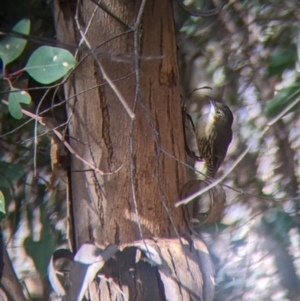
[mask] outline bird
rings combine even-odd
[[[203,114],[198,120],[195,130],[195,134],[200,158],[205,161],[206,169],[206,175],[209,177],[214,178],[219,168],[226,156],[228,148],[232,140],[232,126],[234,117],[228,106],[223,103],[214,100],[207,96],[206,96],[210,102],[210,110],[207,114]]]

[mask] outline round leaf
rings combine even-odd
[[[5,199],[3,194],[1,190],[0,191],[0,219],[2,219],[6,214],[5,203]]]
[[[71,69],[75,66],[76,60],[70,52],[64,49],[54,47],[46,46],[42,46],[35,51],[31,56],[28,61],[25,69],[29,74],[33,78],[38,82],[44,84],[49,84],[57,80],[62,77]]]
[[[8,108],[11,115],[16,119],[21,119],[22,117],[22,113],[20,103],[23,103],[28,104],[31,102],[31,98],[29,94],[25,91],[20,90],[12,87],[10,92],[9,94],[8,101],[9,103]]]
[[[18,38],[12,36],[8,36],[1,40],[0,43],[0,58],[2,59],[3,63],[4,66],[13,61],[22,53],[26,45],[27,41],[26,39]],[[25,34],[29,34],[30,28],[30,20],[28,19],[23,19],[17,23],[13,28],[12,31],[19,33]]]

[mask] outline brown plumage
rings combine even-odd
[[[231,142],[232,138],[232,131],[231,127],[233,122],[233,115],[228,106],[222,103],[213,100],[208,97],[210,104],[210,112],[201,116],[198,121],[195,131],[197,142],[198,147],[200,156],[205,162],[207,170],[206,174],[211,177],[214,178],[217,171],[224,160],[227,152],[228,147]]]

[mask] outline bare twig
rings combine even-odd
[[[58,130],[54,128],[50,128],[50,129],[64,145],[70,152],[73,155],[78,159],[95,171],[102,175],[110,175],[115,173],[119,171],[122,167],[122,165],[116,170],[112,172],[106,173],[102,171],[92,164],[87,161],[77,154],[67,141],[66,140],[65,141],[63,136]],[[46,126],[48,127],[45,121],[45,118],[36,115],[24,109],[21,109],[23,114],[30,117],[35,120],[37,120],[41,125]],[[9,105],[7,101],[2,99],[2,104],[3,102],[5,105]]]
[[[186,204],[193,200],[195,198],[201,195],[207,191],[211,189],[223,181],[233,170],[240,162],[246,155],[250,150],[252,147],[252,145],[249,145],[243,152],[235,161],[230,168],[226,171],[224,175],[215,181],[211,184],[181,201],[178,202],[174,205],[177,207],[181,205]],[[298,97],[284,109],[276,116],[270,121],[267,123],[263,130],[258,137],[260,139],[263,137],[270,128],[273,125],[300,101],[300,97]]]
[[[89,28],[87,28],[84,33],[81,29],[81,26],[80,26],[77,14],[78,10],[78,6],[75,19],[77,27],[81,35],[81,42],[84,41],[94,57],[103,76],[103,77],[107,82],[116,95],[130,117],[132,119],[134,119],[134,114],[127,104],[124,98],[121,93],[116,86],[113,81],[108,75],[104,69],[100,62],[96,57],[95,53],[91,46],[91,45],[86,37],[87,32]],[[103,9],[103,8],[100,4],[100,0],[98,3],[95,1],[91,1],[93,2],[97,5]],[[95,9],[89,23],[90,24],[96,10]]]
[[[104,86],[108,84],[107,82],[103,82],[105,83],[98,84],[74,94],[57,104],[53,104],[50,108],[48,108],[36,115],[42,115],[57,107],[58,107],[64,104],[69,100],[77,96],[85,93],[94,89],[96,89],[102,86]],[[25,121],[19,126],[10,131],[0,135],[0,138],[11,134],[19,130],[24,127],[24,126],[30,122],[36,120],[33,118],[30,119]],[[135,72],[133,72],[123,77],[113,80],[115,82],[120,81],[129,77],[135,74]],[[24,89],[24,91],[33,90],[31,89]],[[67,123],[64,123],[57,128],[64,125]],[[40,137],[44,135],[45,134],[42,134],[37,137]],[[52,86],[49,88],[54,87],[58,85],[56,85]]]
[[[101,3],[101,0],[97,2],[96,0],[90,0],[99,7],[109,15],[119,22],[121,24],[128,29],[130,29],[130,28],[127,24],[114,14],[107,8],[105,4]]]
[[[108,75],[99,61],[97,60],[98,65],[100,70],[102,73],[103,77],[107,82],[116,95],[123,106],[130,117],[132,119],[136,118],[135,117],[135,115],[131,109],[130,109],[121,93],[116,86],[113,81]]]

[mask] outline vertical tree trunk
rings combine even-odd
[[[171,1],[147,1],[140,28],[139,52],[140,58],[140,92],[137,88],[134,60],[134,32],[125,33],[134,23],[140,7],[139,1],[111,1],[107,4],[110,11],[128,24],[128,29],[99,8],[92,18],[96,5],[90,1],[84,1],[78,8],[81,29],[85,31],[91,19],[91,24],[87,31],[86,38],[93,49],[106,42],[80,64],[67,84],[66,95],[70,118],[69,129],[71,145],[81,157],[98,167],[107,174],[102,176],[93,171],[73,156],[71,171],[72,203],[74,207],[76,242],[79,246],[88,239],[106,244],[113,243],[117,244],[140,239],[133,197],[135,198],[144,237],[156,236],[163,237],[174,237],[174,228],[162,203],[165,201],[179,232],[186,232],[182,209],[174,209],[174,201],[178,200],[180,190],[185,180],[185,167],[161,151],[158,147],[180,160],[185,161],[176,52],[171,5]],[[58,1],[57,30],[59,39],[73,45],[79,45],[80,35],[75,20],[75,6]],[[104,70],[135,115],[134,119],[130,118],[112,87],[108,84],[100,69]],[[98,216],[95,218],[84,200],[94,206]],[[79,62],[89,51],[80,51]],[[82,93],[74,97],[75,93]]]
[[[77,2],[56,0],[56,15],[57,33],[59,40],[72,45],[79,45],[82,38],[79,29],[85,33],[85,40],[78,54],[79,61],[89,54],[87,58],[79,64],[71,77],[65,85],[69,122],[70,143],[77,154],[103,171],[106,175],[101,175],[73,156],[71,164],[71,200],[75,239],[77,248],[87,241],[94,241],[101,245],[106,246],[111,243],[119,246],[132,243],[137,240],[155,237],[164,238],[173,238],[177,242],[155,240],[157,250],[167,263],[162,264],[159,279],[156,268],[136,261],[137,254],[130,249],[120,253],[110,267],[103,272],[107,278],[118,278],[117,283],[129,300],[165,300],[167,295],[172,295],[172,300],[190,300],[190,295],[196,300],[202,300],[202,286],[206,286],[200,272],[196,252],[191,253],[192,247],[184,240],[179,243],[178,234],[188,234],[187,220],[183,208],[174,208],[174,202],[180,198],[180,190],[186,180],[185,166],[176,160],[185,161],[185,157],[176,50],[171,1],[165,0],[148,0],[137,31],[135,25],[142,6],[141,1],[116,0],[101,2],[105,7],[123,22],[119,21],[90,1]],[[102,281],[99,285],[101,300],[115,300],[107,289],[107,283]],[[121,100],[125,101],[134,114],[134,118],[130,117]],[[139,71],[135,63],[135,59],[139,59]],[[135,270],[135,276],[130,275],[129,270]],[[92,295],[97,300],[97,288]],[[181,262],[178,270],[176,270],[176,262]],[[192,285],[186,283],[183,287],[181,282],[189,281]],[[86,50],[89,46],[93,49],[93,53]],[[133,46],[137,40],[137,49]],[[203,253],[207,251],[203,245]]]

